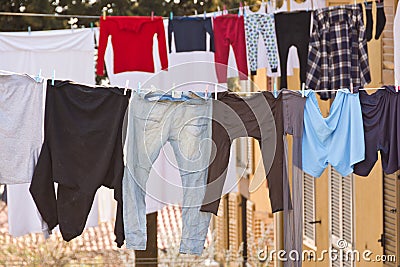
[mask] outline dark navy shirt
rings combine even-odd
[[[365,146],[365,160],[359,163],[354,166],[354,173],[365,177],[369,174],[378,158],[377,152],[380,151],[383,171],[389,175],[400,169],[400,138],[399,134],[400,130],[400,93],[396,93],[395,86],[384,86],[385,90],[379,90],[370,95],[364,91],[359,91],[363,119]]]
[[[176,52],[206,51],[206,33],[210,34],[210,51],[214,51],[214,36],[212,27],[211,18],[193,17],[175,17],[171,20],[169,20],[168,29],[168,37],[169,51],[171,54],[172,38],[172,33],[174,33],[174,37]]]

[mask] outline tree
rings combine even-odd
[[[106,10],[107,15],[130,16],[150,16],[153,10],[156,16],[169,17],[171,10],[175,16],[193,15],[196,12],[200,14],[204,12],[216,11],[218,4],[222,9],[222,5],[226,5],[228,9],[239,7],[239,0],[223,0],[225,1],[214,0],[119,0],[22,0],[0,1],[0,11],[7,12],[38,13],[72,15],[84,15],[101,16],[103,10]],[[5,16],[0,16],[0,31],[27,31],[29,25],[32,30],[47,30],[54,29],[69,28],[68,19],[64,18]],[[75,26],[82,27],[89,27],[91,23],[96,23],[99,19],[79,19]],[[247,3],[252,5],[258,1],[252,0]]]

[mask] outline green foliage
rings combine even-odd
[[[216,11],[218,5],[222,8],[224,4],[229,9],[239,7],[239,0],[141,0],[11,0],[9,1],[0,1],[0,11],[5,12],[39,13],[71,15],[84,15],[101,16],[103,10],[106,10],[107,15],[120,16],[150,16],[152,11],[157,16],[169,17],[171,10],[175,16],[193,15],[196,11],[200,14],[205,11],[209,12]],[[29,25],[32,31],[37,30],[44,30],[69,28],[68,19],[63,18],[6,16],[0,16],[0,31],[27,31]],[[98,19],[79,19],[75,26],[80,27],[89,27],[90,23],[97,23]],[[250,5],[260,1],[251,0],[246,3]]]

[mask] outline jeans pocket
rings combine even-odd
[[[169,106],[164,103],[156,102],[146,102],[148,103],[142,105],[138,105],[134,110],[133,117],[144,125],[145,129],[152,129],[159,128],[161,127],[161,123],[165,115],[168,108],[168,107]]]
[[[184,131],[193,136],[198,137],[202,136],[207,130],[210,125],[209,118],[196,118],[187,122],[184,126]]]

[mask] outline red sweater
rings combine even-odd
[[[129,71],[133,71],[154,72],[153,49],[153,36],[157,33],[159,53],[161,64],[163,70],[168,68],[168,61],[165,36],[165,32],[162,17],[152,17],[118,16],[108,16],[106,19],[100,18],[100,33],[98,50],[97,71],[97,75],[104,75],[104,56],[109,36],[111,36],[114,58],[114,73],[119,73]]]

